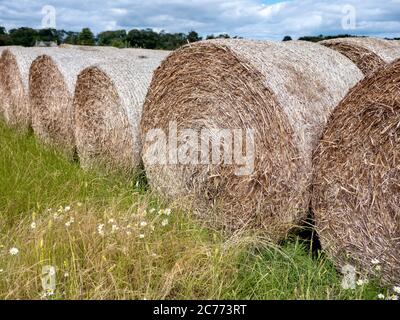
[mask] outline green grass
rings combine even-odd
[[[141,174],[131,178],[119,173],[105,175],[98,172],[83,172],[78,164],[69,162],[55,150],[41,146],[32,135],[20,135],[10,130],[0,122],[0,299],[39,299],[43,294],[41,279],[42,268],[47,265],[56,267],[56,292],[47,299],[376,299],[379,293],[389,294],[374,283],[359,287],[355,290],[342,290],[340,275],[322,253],[313,253],[307,241],[295,237],[278,247],[248,235],[226,237],[217,231],[208,229],[191,220],[188,213],[173,207],[171,215],[163,211],[169,204],[149,192]],[[19,249],[18,255],[11,255],[9,250],[14,247]]]

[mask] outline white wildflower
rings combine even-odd
[[[115,219],[112,218],[108,220],[108,223],[111,224],[115,224]]]
[[[381,294],[379,294],[378,297],[378,299],[383,300],[385,299],[385,295]]]
[[[150,208],[150,212],[149,210],[150,214],[151,214],[155,213],[156,209],[152,208],[151,210]]]
[[[54,213],[53,216],[54,221],[55,220],[59,220],[63,218],[62,217],[60,213]]]
[[[375,268],[375,270],[379,272],[382,271],[382,267],[379,265],[378,264]]]
[[[165,215],[170,216],[172,211],[172,210],[168,208],[169,209],[165,209],[164,212]]]
[[[68,278],[69,277],[69,273],[67,272],[65,272],[64,275],[65,278]]]
[[[65,225],[68,229],[75,221],[74,218],[71,218],[67,223],[66,221]]]
[[[79,202],[77,204],[78,207],[82,207],[83,205],[83,203]]]
[[[128,230],[129,231],[126,231],[127,236],[131,236],[132,234],[132,232]]]
[[[357,281],[357,285],[359,286],[363,286],[368,284],[369,282],[370,281],[366,280],[361,279]]]
[[[103,237],[105,235],[104,230],[105,225],[104,224],[100,224],[97,228],[98,234]]]
[[[144,221],[140,223],[140,227],[145,227],[149,224],[148,223]]]
[[[9,252],[10,254],[14,256],[19,254],[19,249],[18,249],[14,247],[10,249]]]
[[[140,239],[144,239],[145,237],[145,235],[144,234],[140,234],[139,237]]]
[[[0,269],[0,273],[4,272],[4,270],[2,269]]]
[[[49,288],[46,292],[46,295],[49,296],[53,296],[55,294],[54,290],[50,289]]]
[[[379,265],[380,263],[381,262],[377,259],[374,259],[370,262],[374,265]]]
[[[64,212],[67,212],[71,211],[71,207],[70,206],[67,206],[64,208]]]
[[[162,226],[164,227],[168,225],[169,223],[168,219],[164,219],[162,222]]]
[[[34,230],[35,228],[36,230],[37,224],[34,222],[32,222],[30,226],[30,228]]]
[[[112,233],[113,233],[117,232],[120,228],[116,225],[114,225],[116,224],[112,225]]]
[[[393,290],[396,294],[400,294],[400,287],[399,286],[395,286],[394,288],[393,286]]]

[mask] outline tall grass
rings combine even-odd
[[[330,262],[320,253],[314,255],[307,243],[295,237],[278,248],[248,235],[223,236],[216,231],[205,228],[188,218],[188,214],[176,208],[168,208],[166,203],[148,191],[139,175],[133,178],[119,173],[106,175],[96,172],[83,172],[76,163],[67,162],[57,151],[41,146],[32,135],[20,135],[8,129],[0,121],[0,298],[5,299],[375,299],[382,289],[372,283],[348,291],[341,288],[341,277]],[[41,280],[43,266],[53,266],[56,271],[56,291],[44,293]],[[18,249],[17,255],[9,253],[12,248]]]

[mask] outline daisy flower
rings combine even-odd
[[[9,251],[9,253],[13,256],[20,254],[19,253],[19,249],[18,249],[14,247],[15,248],[11,248]]]

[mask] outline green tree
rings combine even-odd
[[[186,38],[186,34],[182,33],[175,33],[173,34],[169,33],[165,33],[165,31],[161,31],[159,34],[160,39],[159,40],[159,44],[157,48],[159,49],[168,50],[174,50],[186,44],[187,42]]]
[[[9,35],[8,35],[5,27],[0,26],[0,46],[4,46],[9,45],[11,44]]]
[[[107,31],[101,32],[98,36],[98,44],[101,46],[113,46],[113,44],[119,47],[122,44],[124,48],[127,37],[127,33],[126,30],[117,30],[115,31]]]
[[[310,36],[300,37],[299,40],[306,41],[315,42],[319,42],[324,40],[328,40],[337,38],[341,38],[354,37],[354,36],[347,34],[336,35],[330,36],[323,36],[322,34],[318,36]]]
[[[190,43],[197,42],[197,41],[201,41],[202,39],[196,31],[192,31],[188,33],[187,37],[187,41]]]
[[[9,33],[10,41],[12,45],[19,45],[27,47],[33,46],[38,38],[38,32],[35,30],[31,28],[21,27],[23,28],[14,29],[10,30]]]
[[[78,41],[77,41],[79,45],[93,46],[96,42],[95,37],[93,33],[90,29],[91,28],[83,28],[78,37]]]
[[[79,32],[75,32],[69,31],[67,33],[66,31],[66,36],[64,40],[63,39],[63,43],[74,45],[77,45],[78,43]]]
[[[160,43],[160,34],[159,34],[155,32],[151,29],[147,29],[143,30],[134,29],[129,32],[127,36],[127,40],[129,43],[131,47],[137,48],[156,49]]]
[[[110,44],[110,46],[122,49],[123,48],[129,47],[128,46],[128,45],[127,41],[124,41],[120,39],[113,39]]]
[[[287,42],[288,41],[292,41],[292,37],[290,36],[285,36],[282,41]]]
[[[55,29],[40,29],[42,30],[38,30],[38,40],[49,42],[54,41],[52,42],[60,43],[61,41],[60,37],[59,39],[59,34],[57,30]]]
[[[228,34],[220,34],[216,36],[214,35],[209,35],[205,38],[208,40],[217,39],[229,39],[232,37]],[[237,37],[234,37],[234,39],[237,39]]]

